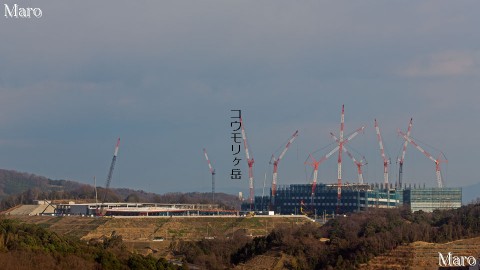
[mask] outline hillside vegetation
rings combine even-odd
[[[401,245],[419,241],[438,243],[442,243],[459,239],[475,237],[480,235],[480,204],[465,206],[455,210],[443,211],[436,211],[432,213],[417,212],[412,214],[408,209],[372,209],[367,212],[353,214],[347,218],[339,218],[329,221],[326,225],[319,228],[308,224],[294,228],[285,227],[275,230],[266,237],[257,238],[252,242],[247,244],[231,257],[231,263],[236,264],[247,261],[256,256],[272,250],[276,250],[292,256],[294,259],[286,263],[286,267],[292,269],[354,269],[367,262],[374,257],[390,251]],[[326,237],[329,241],[320,241]]]
[[[6,219],[0,219],[0,260],[2,263],[2,269],[68,269],[72,270],[81,269],[121,269],[143,269],[147,270],[166,269],[187,269],[185,264],[181,267],[172,264],[163,259],[156,259],[150,256],[145,257],[137,254],[133,254],[126,251],[120,235],[113,235],[100,241],[88,243],[81,241],[76,238],[59,235],[34,224],[28,224]]]
[[[12,170],[8,170],[0,169],[0,200],[9,197],[9,196],[19,194],[31,190],[40,193],[56,191],[71,191],[82,187],[83,186],[88,186],[73,181],[61,180],[52,180],[45,177],[23,172],[19,172]]]
[[[268,269],[268,265],[286,269],[356,269],[364,267],[375,257],[387,255],[383,260],[372,262],[371,266],[387,263],[401,265],[415,262],[410,248],[403,248],[411,243],[417,243],[416,250],[422,250],[426,266],[432,253],[419,247],[418,243],[443,243],[480,236],[480,204],[465,206],[459,209],[429,213],[420,212],[412,213],[407,209],[374,209],[329,221],[323,226],[310,222],[297,222],[295,217],[281,222],[275,218],[209,218],[118,219],[98,220],[83,218],[85,226],[89,226],[90,234],[77,222],[79,227],[71,226],[68,217],[62,219],[51,217],[45,222],[46,217],[32,217],[41,224],[58,233],[76,236],[85,239],[102,239],[106,236],[115,235],[122,236],[129,244],[144,243],[154,249],[147,241],[156,237],[165,237],[166,253],[179,257],[184,257],[187,262],[197,266],[201,269],[224,269],[238,267],[245,269],[265,261],[265,266],[259,265],[257,269]],[[396,254],[394,260],[389,254]],[[14,252],[11,256],[21,256]],[[6,243],[3,235],[0,240]],[[35,222],[33,219],[25,222]]]
[[[281,226],[274,229],[268,235],[250,240],[240,237],[234,241],[230,239],[210,241],[204,240],[196,242],[180,242],[174,247],[174,252],[186,255],[187,261],[208,269],[219,269],[230,268],[236,265],[250,265],[250,261],[265,261],[273,256],[277,258],[276,263],[281,262],[283,268],[290,269],[357,269],[369,262],[372,258],[389,252],[398,247],[419,241],[437,243],[443,243],[459,239],[476,237],[480,235],[480,204],[465,206],[459,209],[429,213],[420,212],[412,213],[407,209],[371,209],[367,212],[355,213],[348,217],[340,217],[330,221],[321,227],[313,223],[308,223],[298,226]],[[411,256],[411,253],[403,252],[404,256]],[[412,261],[412,258],[405,258],[404,262]],[[255,260],[259,255],[263,260]]]

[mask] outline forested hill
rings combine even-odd
[[[401,245],[405,245],[418,241],[436,243],[444,243],[456,240],[476,237],[480,236],[480,204],[472,204],[456,209],[440,211],[436,210],[432,213],[419,212],[411,213],[409,209],[402,208],[390,209],[370,209],[369,211],[352,214],[347,218],[340,217],[330,221],[320,228],[312,226],[304,226],[300,228],[285,228],[273,232],[265,238],[259,238],[232,255],[232,262],[236,264],[247,261],[251,258],[262,254],[270,250],[282,251],[296,259],[293,263],[299,269],[355,269],[366,263],[374,257],[386,253]],[[329,240],[325,242],[318,241],[323,238]]]
[[[28,204],[33,202],[33,200],[70,200],[95,202],[95,189],[90,185],[68,180],[54,180],[41,176],[17,171],[0,169],[0,211],[21,204]],[[125,188],[113,188],[107,191],[106,202],[143,202],[166,203],[182,203],[186,204],[211,203],[211,193],[201,193],[197,192],[187,193],[169,193],[161,195],[140,190],[136,190]],[[217,203],[225,207],[232,209],[238,209],[241,202],[233,195],[222,193],[216,193],[215,198]],[[97,189],[99,199],[104,198],[105,190],[99,186]]]
[[[456,209],[427,213],[420,211],[413,213],[407,208],[378,209],[372,208],[367,211],[351,214],[347,217],[340,215],[321,226],[316,223],[310,222],[297,226],[290,224],[276,227],[268,235],[247,239],[235,236],[235,240],[229,239],[216,239],[212,241],[203,238],[200,242],[185,241],[173,247],[176,254],[183,254],[188,262],[198,266],[202,269],[229,269],[240,266],[234,269],[248,269],[256,267],[263,269],[271,269],[273,264],[282,269],[357,269],[366,267],[362,269],[431,269],[416,265],[411,265],[413,254],[398,254],[401,256],[385,262],[392,264],[377,268],[369,268],[367,264],[371,259],[389,252],[400,246],[405,246],[415,242],[443,243],[480,236],[480,204],[472,204]],[[442,251],[434,248],[426,254],[433,254],[433,262],[438,262],[437,252]]]
[[[45,177],[23,172],[19,172],[11,170],[0,169],[0,200],[12,195],[16,195],[29,190],[36,190],[36,192],[66,191],[74,190],[86,185],[77,182],[65,180],[52,180]]]

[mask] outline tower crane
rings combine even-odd
[[[206,149],[204,147],[203,151],[208,164],[209,170],[212,176],[212,203],[215,203],[215,170],[212,166],[210,161],[208,157]]]
[[[110,185],[112,178],[115,165],[117,156],[118,154],[119,146],[120,142],[120,138],[118,138],[117,141],[115,148],[114,153],[110,167],[108,175],[106,180],[104,196],[103,197],[101,208],[101,214],[103,214],[103,211],[104,205],[106,201],[107,195]]]
[[[274,158],[276,157],[273,155],[272,156],[271,161],[273,161],[273,166],[274,166],[273,170],[272,185],[272,196],[273,198],[276,194],[277,177],[278,175],[277,170],[278,172],[278,166],[282,158],[283,158],[287,151],[289,147],[294,141],[298,136],[298,130],[294,132],[294,133],[290,138],[287,143],[284,149],[281,153],[278,158]]]
[[[400,188],[402,187],[403,179],[403,167],[406,151],[407,146],[409,141],[405,140],[403,146],[402,154],[399,160],[398,159],[399,165],[399,174],[398,183]],[[412,125],[413,118],[411,118],[409,123],[407,132],[406,136],[409,137],[410,137]]]
[[[312,161],[310,163],[307,161],[305,161],[304,165],[309,165],[313,167],[314,169],[313,173],[312,186],[311,197],[311,201],[313,204],[313,200],[317,183],[318,175],[318,168],[321,162],[322,161],[318,161],[310,154],[309,153],[309,157]],[[336,151],[337,150],[332,150],[330,153],[323,157],[326,159]]]
[[[242,137],[242,138],[244,142],[244,146],[247,160],[247,162],[249,169],[249,199],[250,205],[251,211],[253,207],[254,193],[254,186],[253,167],[254,161],[253,156],[251,159],[248,147],[247,139],[245,131],[243,122],[243,118],[240,118],[241,125],[242,131],[241,129]]]
[[[312,161],[310,163],[306,161],[304,164],[313,166],[314,168],[313,174],[312,189],[312,203],[317,183],[318,173],[318,169],[319,165],[325,161],[333,154],[339,150],[339,145],[337,145],[337,146],[319,160],[317,161],[310,153],[309,157]],[[346,144],[355,137],[362,131],[363,131],[365,127],[361,127],[352,133],[345,139],[344,144]]]
[[[338,162],[337,177],[338,180],[337,185],[337,204],[336,209],[337,207],[337,214],[339,211],[339,209],[341,201],[341,196],[342,176],[342,156],[344,140],[344,105],[342,105],[341,120],[340,130],[339,137],[339,141],[338,143],[339,147],[337,164]]]
[[[398,129],[398,133],[407,141],[411,144],[418,150],[424,154],[424,155],[435,163],[436,171],[436,178],[438,187],[441,188],[443,187],[443,181],[441,175],[441,170],[440,166],[441,162],[443,162],[447,163],[449,161],[446,159],[441,159],[442,153],[439,156],[439,158],[435,159],[431,154],[426,151],[421,147],[414,141],[404,133],[399,130]]]
[[[375,120],[375,124],[374,124],[380,148],[380,152],[383,160],[384,170],[384,188],[388,188],[389,181],[388,176],[388,171],[389,159],[386,157],[384,149],[384,146],[381,134],[380,135],[380,130],[376,118]]]
[[[313,203],[314,196],[317,183],[318,175],[318,171],[319,165],[329,158],[329,157],[337,151],[339,147],[337,146],[319,160],[317,161],[310,153],[309,158],[313,161],[309,163],[307,161],[304,163],[314,167],[312,184],[311,201]]]
[[[367,164],[365,157],[361,158],[363,159],[359,161],[358,162],[352,154],[346,147],[344,144],[343,149],[343,150],[350,158],[357,167],[358,176],[358,180],[360,184],[363,184],[364,182],[363,176],[362,167],[363,166]],[[330,134],[337,143],[339,141],[337,137],[331,132]],[[359,133],[357,131],[355,135]],[[363,129],[365,127],[362,127],[362,131]]]

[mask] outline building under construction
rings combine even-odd
[[[377,187],[364,184],[354,184],[344,185],[342,189],[342,200],[337,204],[337,185],[333,184],[318,184],[312,197],[312,185],[308,184],[294,184],[286,186],[280,186],[277,190],[275,197],[263,197],[256,197],[255,202],[255,210],[264,211],[273,210],[277,213],[285,214],[308,213],[314,214],[315,212],[319,214],[325,212],[330,214],[335,213],[345,213],[356,212],[372,208],[391,208],[396,207],[399,203],[398,195],[393,188],[389,192],[386,190],[381,190]]]
[[[362,211],[372,208],[392,208],[402,206],[407,206],[413,211],[420,211],[431,212],[436,209],[449,209],[461,207],[462,195],[462,188],[445,188],[441,173],[441,163],[448,162],[443,152],[437,150],[438,154],[434,156],[419,145],[411,136],[412,124],[413,119],[411,117],[406,134],[398,129],[397,133],[403,138],[403,145],[401,155],[398,159],[399,168],[398,181],[393,185],[389,178],[389,169],[391,160],[386,153],[378,121],[374,119],[374,126],[383,165],[383,182],[379,184],[365,184],[361,167],[367,164],[365,157],[357,158],[349,150],[351,141],[359,134],[364,132],[365,126],[358,128],[349,134],[345,135],[345,109],[342,105],[340,124],[340,130],[337,137],[332,131],[330,134],[336,145],[331,151],[318,158],[314,157],[312,152],[304,163],[313,167],[312,181],[308,184],[295,184],[277,187],[278,169],[278,163],[285,154],[293,140],[298,136],[298,131],[292,136],[277,159],[272,154],[273,166],[274,164],[272,184],[269,196],[257,197],[253,201],[251,195],[249,203],[242,204],[242,210],[249,211],[272,211],[282,214],[341,214]],[[406,187],[403,182],[403,167],[408,144],[411,145],[434,163],[437,187],[431,188],[412,186]],[[335,184],[317,184],[319,166],[336,153],[338,153],[337,164],[337,180]],[[357,167],[358,177],[358,183],[350,184],[342,179],[342,159],[343,153],[347,155]],[[252,185],[250,189],[252,195]]]
[[[364,211],[370,208],[394,208],[402,206],[409,207],[412,212],[421,210],[425,212],[431,212],[436,209],[440,210],[458,208],[461,206],[462,196],[462,192],[461,188],[430,188],[413,186],[403,189],[396,189],[392,187],[386,189],[377,184],[347,184],[342,186],[342,193],[341,200],[338,204],[337,197],[337,185],[333,184],[318,184],[313,196],[312,195],[312,184],[293,184],[278,187],[275,197],[271,196],[267,196],[263,197],[259,196],[255,197],[254,210],[260,212],[273,211],[280,214],[320,214],[324,213],[331,214],[340,214]],[[241,206],[244,211],[250,210],[250,204],[246,203]]]

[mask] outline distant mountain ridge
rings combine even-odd
[[[465,205],[474,202],[478,202],[480,195],[480,183],[478,183],[471,185],[462,187],[462,204]]]
[[[69,191],[74,190],[87,185],[79,183],[74,181],[64,180],[54,180],[41,176],[29,173],[23,172],[19,172],[14,170],[10,170],[0,169],[0,200],[12,195],[18,194],[29,190],[30,189],[36,189],[41,192],[60,191]]]
[[[10,170],[0,169],[0,192],[1,208],[5,209],[20,204],[29,203],[33,200],[41,199],[58,200],[62,200],[95,201],[95,191],[93,186],[69,180],[55,180],[29,173]],[[141,190],[136,190],[125,188],[110,188],[106,195],[106,201],[113,202],[142,202],[165,203],[182,203],[184,204],[211,203],[211,193],[202,193],[198,192],[184,193],[168,193],[161,195]],[[223,193],[215,193],[215,202],[228,208],[239,209],[241,203],[237,198],[237,196]],[[105,189],[101,187],[97,187],[98,195],[98,201],[102,201],[105,194]]]

